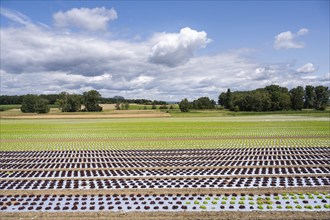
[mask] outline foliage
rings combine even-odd
[[[35,106],[38,96],[36,95],[30,94],[28,94],[24,96],[21,108],[21,111],[24,113],[34,113],[35,111]]]
[[[91,90],[87,92],[84,92],[83,95],[83,103],[85,106],[85,110],[91,112],[93,112],[102,111],[102,107],[100,106],[99,105],[101,98],[101,96],[99,92],[95,90]]]
[[[80,110],[81,109],[81,105],[82,99],[81,101],[81,96],[76,94],[70,94],[66,92],[63,92],[59,94],[59,98],[57,99],[56,103],[59,107],[59,109],[63,112],[76,112]]]
[[[202,98],[198,98],[198,99],[193,101],[192,104],[192,109],[215,109],[215,106],[216,104],[214,100],[211,100],[207,97],[200,97]]]
[[[48,100],[38,97],[36,101],[35,108],[35,112],[39,114],[44,113],[48,113],[50,111],[50,107],[48,105]]]
[[[189,112],[190,108],[190,107],[189,103],[187,99],[183,99],[179,104],[180,111],[183,112]]]
[[[320,86],[315,87],[310,86],[306,86],[305,90],[301,86],[291,89],[289,93],[287,88],[276,85],[271,85],[264,88],[248,91],[240,91],[232,92],[229,88],[225,94],[225,92],[221,93],[218,98],[218,103],[228,109],[232,111],[254,111],[258,112],[265,111],[281,111],[293,109],[294,110],[301,110],[305,107],[313,107],[318,110],[325,110],[328,103],[329,97],[329,91],[328,87]]]
[[[294,88],[290,90],[290,94],[292,106],[293,111],[294,110],[302,110],[304,106],[304,91],[303,87],[299,86],[296,88]]]
[[[45,99],[39,97],[39,96],[31,94],[29,94],[24,96],[23,101],[21,107],[21,111],[24,113],[39,113],[37,114],[44,113],[48,113],[50,109],[48,105],[48,101]]]
[[[317,86],[316,88],[315,86],[315,93],[316,95],[314,104],[314,108],[317,110],[325,110],[327,106],[329,99],[329,91],[328,87],[321,86]]]

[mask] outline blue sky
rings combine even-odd
[[[216,100],[219,93],[229,88],[233,90],[248,90],[275,84],[291,88],[301,85],[329,85],[329,1],[147,1],[20,1],[6,0],[1,2],[1,94],[56,93],[63,91],[79,93],[95,88],[105,97],[121,95],[127,98],[141,98],[169,100],[194,99],[205,95]]]

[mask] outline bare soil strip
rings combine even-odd
[[[1,120],[2,119],[97,119],[118,118],[153,118],[166,117],[170,117],[170,113],[128,113],[124,114],[92,114],[94,115],[89,114],[83,115],[84,114],[70,115],[53,115],[49,114],[29,115],[21,115],[17,116],[5,115],[0,115]]]
[[[270,194],[279,193],[288,193],[292,192],[296,193],[319,192],[326,192],[330,193],[330,186],[314,187],[300,187],[280,187],[258,188],[233,188],[235,189],[227,188],[160,188],[128,189],[87,189],[89,190],[83,189],[78,190],[76,189],[70,189],[38,190],[6,190],[1,192],[2,195],[47,195],[45,194],[54,195],[52,194],[61,195],[90,195],[107,194],[111,195],[116,194],[124,194],[128,195],[133,194],[139,194],[143,195],[148,194],[204,194],[204,195],[212,193],[213,194],[222,194],[227,193],[232,194],[234,193],[239,194],[243,193],[248,194],[260,195],[268,193]]]
[[[237,212],[232,211],[212,212],[201,211],[199,212],[126,212],[57,212],[53,213],[49,212],[35,212],[13,213],[0,212],[0,219],[18,219],[22,220],[41,219],[63,220],[74,219],[80,220],[93,219],[102,220],[111,219],[118,220],[116,219],[125,220],[140,220],[150,219],[154,220],[171,219],[188,219],[186,220],[195,219],[221,219],[225,220],[231,219],[256,220],[263,219],[276,220],[280,219],[287,220],[297,219],[304,220],[324,220],[329,219],[329,212],[323,212],[317,211],[309,212],[297,211],[299,212],[289,211],[267,211]]]

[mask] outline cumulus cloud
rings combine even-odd
[[[305,35],[309,32],[308,29],[304,28],[301,28],[296,34],[289,31],[283,32],[275,36],[274,48],[277,49],[293,49],[304,48],[305,46],[306,45],[302,42],[297,41],[297,38],[300,36]]]
[[[324,77],[320,78],[316,75],[308,77],[303,74],[297,76],[297,70],[286,62],[273,64],[262,63],[252,59],[246,50],[235,50],[209,55],[195,55],[197,50],[206,46],[209,41],[205,32],[185,28],[175,33],[156,33],[147,39],[135,41],[113,39],[109,40],[98,35],[69,33],[71,34],[62,33],[60,29],[44,28],[37,25],[24,25],[20,26],[1,27],[0,32],[1,94],[58,93],[64,91],[79,93],[93,89],[97,90],[105,97],[120,95],[126,98],[142,98],[162,100],[179,101],[183,98],[195,99],[202,96],[207,96],[216,100],[220,92],[230,88],[234,90],[246,90],[258,88],[273,84],[291,87],[313,83],[319,85],[328,83]],[[25,15],[19,16],[32,23]],[[308,64],[306,69],[312,70]],[[301,31],[301,34],[307,31]]]
[[[98,8],[91,8],[93,9],[85,8],[74,8],[65,12],[60,11],[54,14],[53,17],[55,26],[62,28],[71,27],[75,27],[85,29],[91,31],[106,30],[108,22],[117,19],[117,13],[114,8],[108,9],[104,7]]]
[[[317,70],[312,63],[307,63],[305,64],[296,70],[298,74],[299,73],[304,73],[302,74],[312,73],[316,71]]]
[[[149,60],[153,63],[165,65],[170,67],[174,67],[187,62],[194,55],[195,51],[206,46],[206,44],[210,42],[210,39],[207,38],[207,34],[203,31],[199,32],[186,27],[186,28],[181,29],[179,33],[160,33],[155,35],[152,39],[155,43],[151,49]]]

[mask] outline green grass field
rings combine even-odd
[[[284,147],[329,146],[330,142],[329,131],[329,120],[323,118],[280,116],[274,115],[272,116],[247,116],[225,117],[193,117],[171,118],[144,118],[122,119],[37,119],[29,120],[1,119],[1,150],[28,150],[103,149],[129,150],[134,149],[163,149],[200,148],[245,147],[264,147],[277,146]]]

